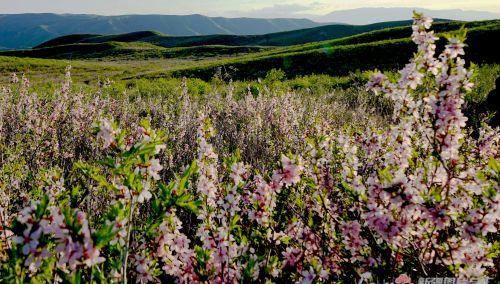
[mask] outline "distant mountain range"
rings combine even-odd
[[[0,49],[10,49],[29,48],[40,44],[46,41],[60,36],[74,34],[118,34],[149,30],[163,33],[174,36],[189,36],[219,34],[254,35],[316,27],[322,25],[307,19],[270,19],[209,17],[201,15],[188,15],[184,16],[166,15],[137,15],[115,16],[81,15],[65,14],[61,15],[55,14],[17,14],[9,15],[0,15]]]
[[[363,8],[333,12],[327,15],[310,19],[298,19],[284,18],[274,19],[209,17],[195,14],[182,16],[170,15],[135,15],[113,16],[84,15],[66,14],[0,14],[0,50],[31,48],[49,40],[62,36],[76,34],[121,34],[142,31],[156,31],[171,36],[235,35],[260,35],[312,28],[334,23],[342,23],[354,25],[361,25],[391,21],[410,20],[413,10],[421,11],[428,15],[436,18],[469,21],[473,20],[500,19],[500,14],[488,12],[455,10],[432,10],[416,8]]]
[[[336,22],[357,25],[362,25],[380,22],[391,21],[408,20],[414,10],[421,12],[428,16],[445,19],[467,21],[489,20],[494,19],[500,19],[500,13],[496,13],[483,11],[475,11],[455,9],[441,10],[434,10],[419,8],[364,8],[336,11],[323,16],[311,18],[318,22]]]

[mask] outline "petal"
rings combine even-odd
[[[42,228],[40,226],[40,228],[31,234],[31,238],[35,240],[38,240],[40,237],[42,232]]]
[[[22,251],[24,255],[28,255],[30,252],[30,246],[27,244],[25,244],[22,249]]]

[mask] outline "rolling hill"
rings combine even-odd
[[[414,9],[436,18],[470,21],[500,18],[500,14],[486,11],[438,10],[433,10],[417,8],[361,8],[351,10],[335,11],[323,16],[309,16],[308,20],[304,14],[302,19],[292,17],[271,19],[257,18],[237,18],[209,17],[197,14],[191,15],[132,15],[106,16],[82,14],[62,14],[40,13],[14,14],[0,14],[0,50],[11,49],[31,48],[56,37],[75,34],[119,34],[151,30],[174,36],[193,36],[218,34],[225,35],[259,35],[317,27],[333,23],[341,23],[355,25],[365,25],[379,22],[398,21],[407,19]]]
[[[291,46],[340,38],[376,30],[381,30],[391,27],[406,27],[405,32],[409,27],[411,21],[399,21],[395,22],[387,22],[361,26],[349,25],[329,25],[306,29],[262,35],[239,36],[235,35],[216,35],[181,37],[168,36],[158,32],[147,31],[113,35],[78,34],[59,37],[43,43],[31,49],[0,52],[0,55],[23,57],[62,59],[81,59],[102,58],[125,59],[169,58],[180,57],[204,57],[233,55],[259,52],[274,49],[270,47]]]
[[[174,76],[183,76],[210,79],[220,68],[227,69],[230,65],[234,71],[231,75],[234,79],[252,79],[265,76],[270,69],[282,69],[290,77],[311,74],[346,75],[351,72],[378,69],[383,70],[394,70],[403,66],[416,50],[414,43],[410,40],[411,28],[394,28],[366,33],[349,37],[316,43],[287,47],[230,59],[205,65],[180,69],[170,73]],[[500,64],[500,54],[496,45],[491,43],[491,39],[500,37],[500,20],[492,21],[473,22],[465,24],[468,29],[468,35],[466,51],[468,61],[480,64]],[[433,27],[443,36],[443,32],[452,32],[457,30],[464,24],[455,22],[437,24]],[[443,48],[445,41],[442,37],[438,44],[438,52]],[[148,77],[154,77],[159,74],[144,74]]]
[[[185,36],[217,34],[236,34],[240,35],[261,34],[309,28],[324,25],[305,19],[272,19],[238,18],[209,17],[201,15],[188,15],[184,16],[170,15],[136,15],[112,16],[57,14],[0,14],[0,48],[7,49],[32,48],[46,41],[60,36],[74,34],[117,34],[148,30],[152,30],[175,36]]]
[[[219,70],[230,70],[232,79],[253,79],[265,76],[270,69],[282,69],[290,77],[311,74],[345,75],[351,72],[377,69],[386,70],[393,70],[401,67],[416,50],[410,38],[412,30],[410,26],[406,25],[370,31],[334,39],[282,46],[268,47],[236,44],[255,43],[262,39],[255,36],[243,36],[231,41],[207,41],[219,36],[200,37],[206,41],[197,38],[201,45],[206,42],[227,44],[190,46],[196,37],[172,37],[154,32],[142,32],[107,36],[86,34],[63,37],[44,43],[38,48],[0,53],[5,56],[52,58],[67,59],[114,59],[118,58],[133,59],[170,58],[188,57],[189,58],[219,56],[216,60],[196,61],[187,62],[181,66],[158,70],[146,70],[132,72],[124,78],[154,78],[170,76],[184,76],[209,80]],[[444,47],[444,34],[454,32],[465,26],[468,31],[467,60],[477,63],[500,64],[500,54],[496,45],[492,44],[492,39],[500,38],[500,20],[470,22],[442,22],[433,24],[433,30],[442,38],[438,44],[438,51]],[[273,40],[285,42],[288,35],[290,43],[296,41],[293,35],[303,40],[308,39],[315,40],[319,30],[331,28],[329,25],[324,27],[267,35],[269,43]],[[348,31],[356,30],[349,26]]]
[[[56,59],[103,59],[115,61],[118,60],[140,60],[155,59],[178,58],[190,58],[192,59],[253,53],[269,50],[271,48],[256,46],[234,46],[212,45],[206,45],[187,47],[166,48],[145,42],[126,42],[109,41],[98,43],[83,43],[60,45],[24,50],[0,52],[0,56],[9,56],[39,58]]]
[[[83,43],[126,42],[147,42],[158,46],[167,47],[182,47],[206,45],[249,46],[287,46],[333,39],[362,33],[391,27],[406,26],[410,25],[412,21],[397,21],[395,22],[386,22],[359,26],[338,24],[298,30],[260,35],[220,35],[192,36],[174,37],[155,32],[141,32],[113,35],[94,35],[88,34],[64,36],[50,40],[35,47],[36,48],[43,48],[63,45]]]

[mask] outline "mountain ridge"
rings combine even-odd
[[[142,31],[156,31],[173,36],[191,36],[221,34],[242,35],[259,35],[318,27],[334,23],[342,23],[354,25],[363,25],[382,22],[410,20],[413,9],[435,18],[469,21],[474,20],[500,19],[500,13],[454,9],[442,10],[434,10],[418,8],[399,8],[362,8],[347,10],[335,11],[326,15],[306,19],[304,14],[302,18],[260,18],[242,17],[236,18],[210,17],[199,14],[183,15],[162,15],[158,14],[144,15],[139,14],[127,15],[106,16],[91,14],[65,14],[43,13],[9,14],[0,14],[0,50],[31,48],[56,37],[74,34],[119,34]]]
[[[152,30],[175,36],[179,36],[219,34],[226,34],[230,33],[240,35],[261,34],[316,27],[324,24],[316,23],[307,19],[288,19],[280,18],[274,19],[240,18],[209,17],[197,14],[181,16],[175,15],[134,15],[108,16],[77,14],[26,13],[28,14],[0,14],[0,45],[7,49],[29,48],[56,37],[65,35],[86,33],[101,34],[112,34],[127,33],[148,30]]]
[[[332,22],[333,21],[356,25],[362,25],[376,22],[395,21],[407,19],[415,11],[423,13],[427,16],[435,18],[443,18],[451,20],[466,21],[474,21],[485,20],[500,19],[500,13],[485,11],[472,10],[454,9],[440,9],[438,10],[415,7],[366,7],[364,8],[360,8],[345,10],[334,11],[322,16],[316,17],[310,17],[313,21],[324,23]]]
[[[225,35],[221,34],[202,36],[181,36],[177,37],[151,31],[143,31],[123,34],[111,35],[90,34],[70,35],[60,37],[50,40],[39,45],[33,48],[42,48],[51,47],[68,44],[89,43],[99,43],[112,41],[127,42],[136,41],[147,42],[164,47],[184,47],[204,45],[253,46],[285,46],[338,38],[381,29],[395,27],[412,25],[410,20],[405,21],[398,21],[378,23],[367,25],[346,25],[342,24],[326,25],[318,27],[260,35]]]

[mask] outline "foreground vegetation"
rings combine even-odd
[[[391,279],[403,273],[415,277],[427,275],[500,278],[499,238],[500,214],[500,133],[476,117],[475,128],[468,128],[462,109],[472,112],[464,103],[479,102],[491,88],[494,65],[477,69],[482,79],[475,81],[461,58],[464,54],[464,34],[451,34],[439,58],[435,58],[435,40],[428,18],[416,14],[412,38],[419,52],[399,73],[372,73],[365,92],[363,72],[342,78],[311,76],[283,82],[284,73],[273,69],[262,81],[225,83],[221,73],[210,82],[184,79],[179,88],[175,79],[117,81],[102,80],[97,88],[84,84],[72,87],[69,68],[61,88],[54,92],[54,85],[36,84],[36,94],[27,78],[13,75],[0,93],[0,260],[0,277],[7,282],[154,282],[238,283],[247,282],[351,283],[369,272],[374,283]]]

